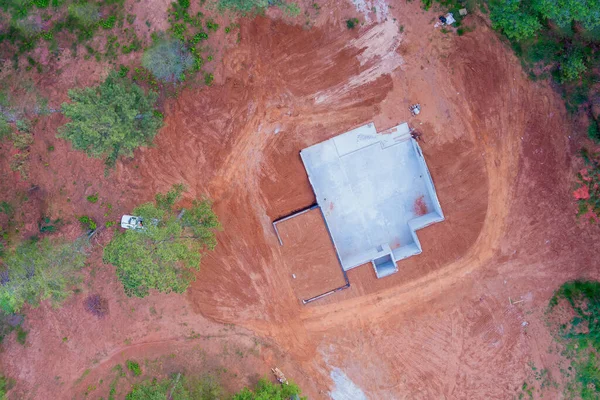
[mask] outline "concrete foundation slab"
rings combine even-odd
[[[371,262],[378,277],[387,276],[397,271],[396,261],[422,252],[415,231],[444,218],[429,172],[419,146],[411,136],[408,124],[402,124],[383,132],[377,132],[373,122],[300,151],[301,156],[317,199],[317,203],[321,208],[343,269],[347,270],[363,264]]]

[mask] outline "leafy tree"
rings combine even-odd
[[[522,40],[532,37],[542,26],[536,15],[533,14],[527,0],[503,0],[490,4],[490,18],[492,22],[492,27],[503,32],[509,38],[515,40]]]
[[[156,39],[151,47],[145,51],[142,60],[142,65],[151,72],[157,78],[166,82],[177,82],[184,79],[184,73],[194,66],[194,60],[192,55],[183,42],[175,38],[163,38]]]
[[[214,249],[216,245],[214,231],[220,227],[218,220],[211,208],[210,202],[206,200],[194,200],[190,208],[184,208],[179,214],[175,213],[174,206],[184,189],[182,185],[175,185],[170,192],[156,195],[156,203],[145,203],[133,210],[133,214],[142,218],[144,225],[142,229],[135,230],[130,229],[116,235],[104,250],[104,261],[116,266],[118,279],[122,282],[127,295],[141,297],[148,295],[150,288],[165,293],[183,293],[195,278],[194,271],[200,269],[201,251]]]
[[[562,27],[568,27],[574,22],[580,22],[585,29],[590,30],[600,27],[600,0],[533,0],[533,8],[544,17],[554,21],[558,25]]]
[[[76,149],[85,151],[89,156],[101,158],[105,158],[107,165],[114,165],[119,155],[131,156],[134,149],[140,146],[150,144],[162,124],[162,116],[154,110],[157,94],[151,91],[146,95],[143,89],[125,78],[119,76],[117,72],[111,71],[105,81],[100,86],[68,91],[72,103],[63,103],[62,109],[66,117],[72,120],[62,127],[58,136],[69,140]]]
[[[46,239],[38,242],[32,241],[21,244],[15,249],[8,252],[4,258],[4,268],[0,273],[0,308],[7,313],[14,313],[19,311],[25,303],[35,306],[44,300],[49,299],[56,304],[66,299],[70,294],[69,287],[76,282],[76,274],[84,265],[86,258],[84,242],[80,241],[64,244],[56,244]]]
[[[233,396],[232,400],[287,400],[296,395],[300,395],[300,390],[298,386],[292,383],[288,385],[275,384],[265,378],[261,378],[254,389],[252,390],[245,388]]]

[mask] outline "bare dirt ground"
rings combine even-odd
[[[154,148],[138,150],[133,161],[121,162],[109,178],[103,177],[101,161],[89,159],[53,136],[63,120],[57,113],[36,125],[30,180],[43,195],[40,214],[56,216],[90,214],[99,219],[113,218],[181,181],[187,185],[190,195],[211,197],[224,229],[218,235],[218,249],[204,258],[200,273],[186,296],[155,295],[143,300],[126,299],[110,266],[101,265],[99,249],[92,258],[86,289],[57,311],[44,306],[28,312],[26,327],[31,331],[26,348],[7,340],[0,355],[3,371],[18,381],[13,393],[31,398],[80,398],[93,386],[90,396],[106,395],[111,367],[129,358],[152,360],[165,365],[157,374],[175,370],[204,371],[225,368],[229,389],[238,389],[277,364],[313,399],[335,397],[360,398],[361,392],[371,399],[515,398],[532,372],[528,363],[547,368],[560,380],[542,313],[552,292],[565,280],[578,277],[598,278],[597,228],[576,221],[571,195],[577,140],[571,138],[562,100],[544,83],[529,82],[511,51],[477,16],[469,16],[476,30],[460,37],[433,29],[435,12],[423,12],[415,2],[390,1],[387,19],[369,12],[371,23],[348,31],[343,20],[358,14],[352,3],[322,3],[319,14],[311,10],[309,28],[301,15],[291,26],[274,11],[267,17],[241,20],[241,42],[227,51],[215,73],[215,86],[199,91],[188,90],[166,104],[166,124],[156,139]],[[279,246],[271,221],[315,202],[298,154],[299,150],[370,121],[380,130],[407,121],[423,133],[423,149],[447,220],[418,232],[424,253],[399,263],[399,274],[377,281],[371,268],[364,265],[349,272],[350,288],[304,307],[290,273],[290,249]],[[100,321],[83,310],[83,296],[97,291],[110,299],[110,316]],[[320,260],[314,252],[304,262],[338,269],[329,251]],[[29,185],[5,174],[4,184],[26,191]],[[407,106],[418,101],[424,109],[418,118],[411,118]],[[49,83],[60,102],[66,98],[63,84]],[[91,207],[84,197],[99,191],[101,202]],[[112,234],[105,230],[98,239],[103,244]],[[314,238],[298,230],[308,245]],[[511,306],[509,299],[525,300]],[[102,202],[113,204],[108,213]]]

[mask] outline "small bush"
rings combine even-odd
[[[217,32],[216,31],[218,30],[219,26],[218,24],[211,19],[209,19],[208,21],[207,19],[206,26],[209,31]]]
[[[26,342],[27,334],[28,336],[28,331],[26,331],[20,326],[18,326],[16,332],[17,332],[17,336],[16,338],[18,343],[19,343],[24,346]]]
[[[98,199],[98,193],[94,193],[96,194],[91,195],[86,198],[88,202],[93,203],[97,203]]]
[[[346,20],[346,25],[348,29],[354,29],[356,25],[360,24],[359,23],[359,21],[357,18],[354,18]]]
[[[93,27],[99,22],[100,18],[99,6],[95,3],[76,3],[69,5],[68,10],[69,17],[81,28],[88,29]]]
[[[99,318],[103,318],[105,316],[109,313],[108,300],[102,297],[98,294],[94,294],[87,297],[84,303],[86,310]]]
[[[0,140],[4,139],[3,138],[11,136],[12,132],[12,128],[4,116],[4,115],[0,114]]]
[[[94,231],[97,227],[97,226],[96,222],[90,217],[85,215],[78,217],[78,218],[83,228],[90,231]]]
[[[135,377],[139,376],[143,373],[142,372],[140,365],[136,362],[131,360],[127,360],[126,363],[128,371],[129,369],[133,374]]]
[[[20,150],[24,150],[28,148],[33,142],[33,137],[31,134],[27,133],[16,133],[12,135],[13,146],[17,149]]]
[[[108,30],[113,28],[116,22],[116,16],[114,15],[112,15],[107,18],[101,21],[100,24],[104,29]]]
[[[573,81],[579,79],[583,72],[585,72],[587,69],[583,59],[583,55],[580,53],[573,53],[566,57],[560,66],[561,78],[562,81],[565,82]]]
[[[598,123],[594,120],[593,119],[588,128],[588,137],[597,143],[600,143],[600,128],[598,127]]]
[[[148,70],[157,78],[166,82],[177,82],[183,80],[184,73],[192,67],[194,63],[192,55],[182,41],[172,38],[161,38],[154,42],[152,46],[145,51],[142,60],[142,65]]]

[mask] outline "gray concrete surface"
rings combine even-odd
[[[417,142],[410,137],[409,126],[405,123],[380,133],[376,132],[375,125],[371,123],[300,151],[301,156],[318,203],[322,210],[343,268],[345,271],[360,265],[371,262],[378,277],[387,276],[397,271],[396,261],[420,253],[422,248],[414,231],[444,219],[431,177]],[[420,216],[414,206],[420,197],[426,206],[426,213]]]

